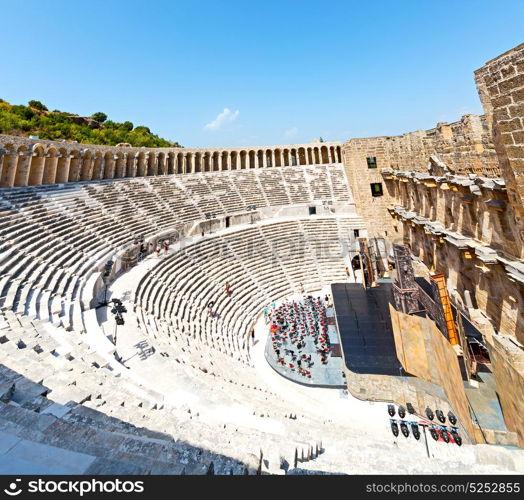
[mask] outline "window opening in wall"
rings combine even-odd
[[[377,168],[377,166],[376,157],[367,157],[366,160],[367,160],[367,164],[368,168]]]
[[[372,195],[373,197],[383,196],[383,194],[382,183],[372,183],[370,184]]]
[[[359,238],[360,234],[359,229],[354,229],[354,236],[355,238]]]

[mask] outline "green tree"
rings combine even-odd
[[[36,109],[40,111],[48,111],[48,108],[41,102],[37,100],[30,100],[28,103],[29,107]]]
[[[35,112],[31,109],[25,106],[21,105],[13,105],[15,106],[11,106],[11,111],[16,115],[25,120],[30,120],[35,116]]]
[[[126,121],[122,123],[120,128],[124,130],[129,132],[133,130],[134,126],[132,122],[128,121]]]
[[[149,128],[145,126],[137,126],[134,130],[136,133],[141,134],[149,134],[151,133]]]
[[[102,123],[107,120],[107,116],[105,113],[101,112],[97,112],[90,116],[93,118],[93,119],[101,123]]]

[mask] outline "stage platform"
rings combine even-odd
[[[284,366],[277,362],[277,358],[272,346],[271,335],[268,335],[265,348],[265,356],[268,363],[274,370],[282,376],[292,381],[306,386],[315,387],[345,389],[346,385],[344,373],[344,364],[341,352],[339,336],[337,331],[333,308],[327,307],[326,312],[328,323],[328,335],[331,344],[330,351],[328,355],[328,363],[325,365],[321,363],[321,358],[314,343],[310,337],[306,336],[305,346],[301,349],[301,354],[311,355],[313,364],[308,370],[310,371],[310,376],[304,376],[297,371],[296,362],[292,361],[288,355],[284,356],[286,362]],[[297,349],[293,345],[286,343],[281,350],[282,355],[286,348]],[[317,293],[311,295],[324,297],[326,293]],[[295,300],[301,300],[302,296],[298,295],[291,298]],[[289,368],[290,363],[294,364],[294,369]],[[283,301],[277,301],[277,307]],[[265,328],[269,329],[269,324],[265,324]]]
[[[397,357],[389,310],[389,303],[393,300],[391,283],[383,283],[375,288],[366,289],[359,283],[337,283],[331,285],[334,308],[346,367],[354,373],[399,376],[401,365]]]

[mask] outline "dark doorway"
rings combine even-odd
[[[315,206],[311,207],[310,205],[309,210],[309,215],[316,215],[317,213],[316,207]]]
[[[226,228],[229,228],[230,226],[231,219],[230,216],[226,216],[225,221]]]

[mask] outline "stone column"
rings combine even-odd
[[[16,174],[16,169],[18,157],[17,153],[13,152],[7,152],[9,153],[4,153],[2,162],[3,166],[0,181],[0,187],[13,187]]]
[[[137,163],[136,176],[139,177],[143,176],[146,174],[147,166],[147,162],[145,156],[139,156],[137,159]]]
[[[156,169],[153,170],[157,173],[154,175],[164,175],[166,174],[165,167],[165,155],[163,156],[157,156],[156,161]]]
[[[158,156],[155,154],[153,155],[153,159],[152,166],[153,176],[155,176],[159,175],[160,169],[160,164]]]
[[[82,168],[81,181],[89,181],[93,179],[93,173],[95,161],[95,157],[91,157],[87,158],[84,158],[82,162]]]
[[[47,158],[44,156],[39,156],[35,155],[30,157],[30,161],[28,171],[28,175],[26,179],[26,183],[16,184],[17,185],[29,185],[33,186],[42,184],[44,179],[45,163]],[[15,182],[24,182],[18,180]],[[17,179],[18,177],[18,171],[17,173]]]
[[[57,168],[54,182],[59,183],[63,183],[68,182],[69,178],[69,174],[72,156],[68,155],[66,156],[61,156],[57,158]]]
[[[92,174],[91,176],[91,180],[100,180],[104,178],[104,172],[105,162],[103,157],[97,156],[99,157],[94,157]]]
[[[126,161],[127,165],[126,172],[127,177],[136,177],[137,173],[138,165],[138,159],[136,155],[137,154],[132,154],[132,156],[131,163],[127,162]]]
[[[56,176],[58,161],[58,156],[46,156],[44,166],[44,171],[42,181],[43,184],[54,184]]]
[[[116,155],[111,155],[109,156],[104,156],[103,161],[104,163],[102,173],[103,171],[102,177],[100,178],[106,179],[110,179],[114,178],[114,172]]]
[[[14,186],[19,187],[27,186],[28,184],[30,170],[31,160],[33,157],[29,154],[19,154],[17,160],[16,173],[14,182]],[[43,160],[43,157],[37,157],[40,158]]]
[[[82,159],[78,157],[71,155],[70,158],[69,170],[68,179],[69,182],[76,182],[80,180],[80,176],[82,163]]]
[[[116,165],[114,178],[120,178],[124,177],[124,171],[126,163],[126,158],[122,157],[116,157]]]

